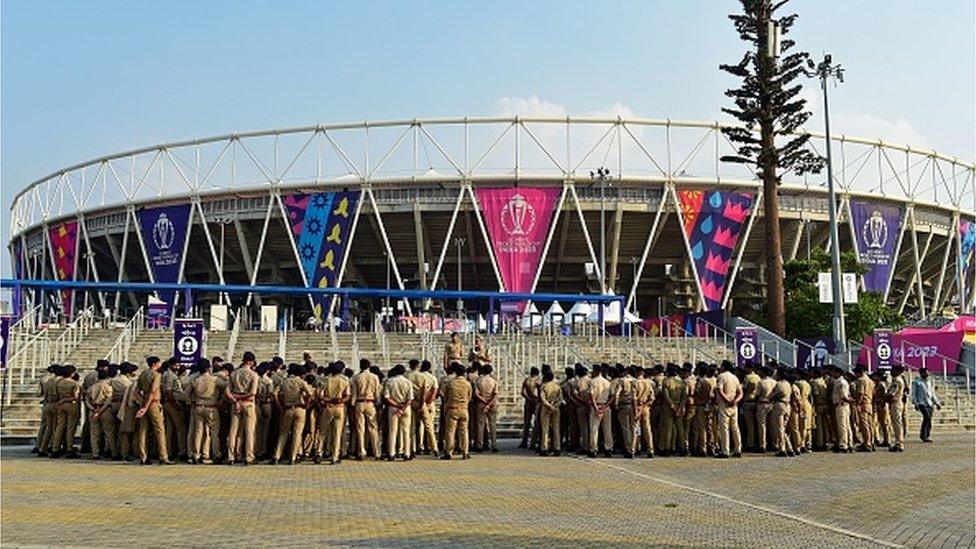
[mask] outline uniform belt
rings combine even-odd
[[[218,406],[219,405],[215,404],[195,403],[197,404],[194,405],[198,407],[211,408],[217,408]]]
[[[304,409],[307,407],[304,405],[299,405],[287,405],[283,408],[287,410],[299,408],[300,409]]]
[[[364,403],[366,402],[371,403],[375,402],[375,399],[356,399],[355,403]]]
[[[467,405],[450,405],[446,407],[449,409],[464,409],[468,407]]]

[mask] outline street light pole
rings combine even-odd
[[[610,170],[601,166],[594,172],[590,172],[591,179],[598,180],[600,187],[600,272],[601,295],[607,292],[606,276],[605,229],[605,199],[606,181],[610,176]]]
[[[825,54],[823,61],[815,67],[815,72],[806,72],[811,76],[816,75],[820,80],[823,93],[827,168],[827,181],[829,200],[829,217],[832,264],[832,296],[834,313],[833,324],[833,333],[836,344],[836,354],[843,356],[846,352],[846,333],[841,282],[841,271],[839,237],[837,214],[837,202],[832,169],[831,141],[828,99],[828,79],[834,79],[843,83],[843,69],[838,64],[833,64],[831,54]],[[814,69],[812,59],[809,63],[809,69]]]

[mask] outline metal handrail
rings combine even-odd
[[[135,339],[141,332],[145,323],[144,310],[141,306],[130,320],[126,323],[113,345],[107,353],[104,358],[114,363],[119,363],[124,360],[128,360],[131,347]]]
[[[229,336],[227,350],[225,360],[232,363],[242,325],[245,321],[242,317],[244,310],[239,306],[234,316],[234,325]]]
[[[74,322],[68,324],[64,331],[52,343],[52,348],[51,357],[53,362],[62,362],[80,343],[84,336],[88,334],[94,325],[94,307],[89,307],[81,312],[81,314],[76,317]]]
[[[735,349],[735,337],[733,333],[704,319],[696,319],[696,337],[701,337],[697,332],[697,327],[700,323],[705,325],[706,340],[710,337],[708,335],[711,330],[713,340],[718,341],[714,334],[721,333],[722,337],[723,346],[734,351]],[[778,363],[781,363],[781,354],[778,353],[779,345],[777,345],[777,355],[767,352],[764,344],[760,341],[759,350],[761,355],[767,359],[774,360]],[[794,344],[793,362],[795,368],[796,366],[796,351]]]

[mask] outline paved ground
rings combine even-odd
[[[22,448],[4,448],[0,470],[0,544],[5,548],[25,545],[118,546],[314,546],[420,547],[437,546],[702,546],[851,547],[887,545],[930,547],[974,547],[976,482],[975,443],[972,433],[942,436],[935,444],[910,443],[905,454],[815,454],[787,460],[755,455],[738,460],[679,458],[647,460],[559,458],[539,458],[505,445],[502,453],[449,463],[423,458],[407,463],[345,462],[338,466],[303,464],[295,466],[138,466],[124,463],[38,459]]]

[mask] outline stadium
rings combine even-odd
[[[105,156],[58,170],[25,186],[10,206],[10,248],[15,278],[68,281],[182,283],[611,294],[624,297],[628,313],[643,318],[717,309],[741,316],[762,307],[767,246],[764,232],[761,183],[747,167],[720,161],[734,150],[716,122],[611,118],[464,118],[317,125],[242,133],[157,145]],[[842,135],[833,138],[834,170],[839,199],[841,249],[855,251],[869,268],[861,289],[883,293],[889,306],[916,319],[972,310],[975,181],[973,164],[927,150]],[[779,195],[783,259],[803,258],[829,241],[825,176],[785,174]],[[47,319],[67,318],[89,307],[125,318],[146,305],[144,294],[75,291],[41,298],[29,291],[22,299],[38,301]],[[204,317],[208,303],[277,304],[291,326],[322,313],[314,299],[297,296],[196,294],[192,306]],[[457,311],[454,300],[417,300],[396,304],[397,315]],[[344,304],[342,319],[371,318],[391,303],[357,297]],[[823,154],[824,138],[815,134],[807,146]],[[170,292],[160,297],[172,306],[182,298]],[[469,302],[465,308],[484,312],[484,304]],[[530,258],[514,270],[512,256]]]

